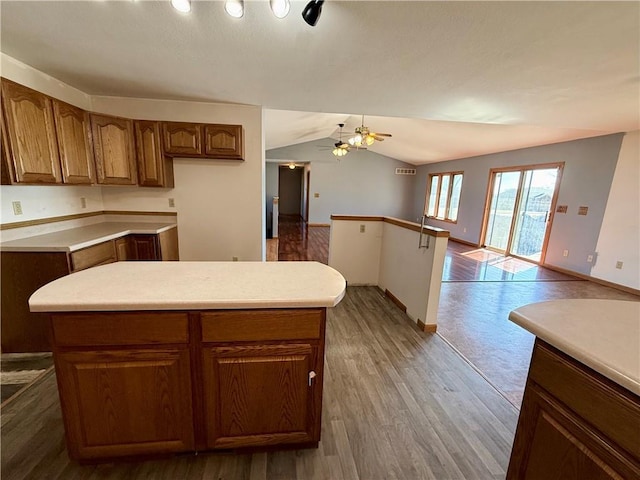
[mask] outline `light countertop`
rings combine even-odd
[[[509,319],[558,349],[613,381],[640,396],[640,302],[592,299],[570,299],[536,303],[523,306],[511,312]]]
[[[171,310],[284,308],[330,307],[337,305],[345,293],[346,283],[341,274],[332,268],[317,262],[118,262],[81,271],[61,278],[40,288],[30,297],[29,304],[32,312]]]
[[[122,237],[129,234],[157,234],[175,227],[176,223],[160,222],[105,222],[91,225],[54,232],[0,243],[0,251],[11,252],[72,252],[106,241]]]

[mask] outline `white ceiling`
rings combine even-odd
[[[224,13],[222,2],[195,1],[191,14],[179,14],[167,2],[56,2],[1,2],[1,51],[90,94],[242,103],[264,106],[267,149],[332,136],[337,139],[336,123],[346,121],[349,133],[360,123],[360,114],[366,114],[365,123],[374,131],[390,132],[394,137],[372,147],[372,151],[417,164],[507,150],[640,128],[640,2],[376,2],[327,0],[316,28],[306,25],[300,15],[305,3],[293,1],[290,16],[280,21],[271,14],[267,1],[247,1],[243,19],[233,19]]]

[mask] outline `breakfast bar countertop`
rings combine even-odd
[[[344,297],[347,283],[341,274],[329,266],[316,262],[116,262],[71,274],[54,281],[42,287],[31,296],[29,303],[32,312],[184,310],[333,307]]]
[[[596,299],[565,299],[530,304],[516,309],[510,313],[509,319],[558,349],[625,388],[640,396],[640,302]]]
[[[73,252],[103,242],[122,237],[129,234],[157,234],[176,227],[176,223],[162,222],[104,222],[91,225],[62,230],[56,232],[32,236],[0,243],[0,251],[7,252]]]

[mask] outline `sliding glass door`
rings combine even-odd
[[[542,263],[550,228],[553,208],[557,194],[563,164],[554,164],[510,169],[492,170],[484,227],[484,245],[488,248],[498,251],[506,255],[518,256],[538,263]]]

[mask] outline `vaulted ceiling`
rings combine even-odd
[[[332,136],[337,139],[337,123],[346,122],[345,131],[352,132],[366,113],[365,122],[372,130],[392,133],[394,137],[372,147],[372,151],[415,164],[465,157],[640,128],[640,2],[502,2],[344,1],[327,0],[316,28],[306,25],[300,15],[305,3],[293,1],[290,15],[281,21],[273,16],[266,1],[247,1],[244,18],[234,19],[225,14],[222,1],[194,1],[191,14],[178,14],[167,1],[1,2],[1,51],[89,94],[256,104],[265,107],[265,132],[267,149]]]

